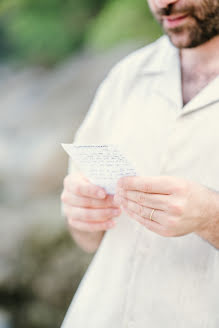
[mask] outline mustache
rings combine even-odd
[[[169,4],[166,8],[161,8],[156,11],[156,14],[159,16],[166,16],[175,15],[183,13],[188,13],[186,12],[193,13],[194,10],[193,7],[177,7],[173,4]]]

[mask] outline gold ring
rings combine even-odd
[[[153,209],[150,215],[150,220],[153,221],[152,217],[155,210],[156,209]]]

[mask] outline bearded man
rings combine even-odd
[[[61,328],[186,328],[219,328],[219,285],[218,281],[219,263],[219,120],[219,0],[149,0],[149,6],[167,34],[152,44],[131,54],[114,67],[100,87],[87,117],[76,135],[76,141],[81,144],[93,143],[118,144],[136,165],[138,177],[126,177],[119,180],[115,197],[107,195],[105,191],[89,182],[86,177],[80,176],[71,164],[69,174],[64,181],[64,189],[61,198],[71,233],[78,244],[87,251],[92,252],[98,250],[76,294]]]

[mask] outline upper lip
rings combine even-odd
[[[185,17],[186,16],[187,16],[186,12],[185,14],[172,15],[168,16],[163,16],[164,19],[170,20],[174,20]]]

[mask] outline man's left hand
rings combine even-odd
[[[134,219],[150,230],[160,235],[168,237],[176,236],[180,236],[194,232],[202,231],[207,226],[212,214],[211,209],[211,202],[212,192],[204,186],[181,178],[169,176],[161,176],[157,177],[129,177],[121,178],[118,183],[118,189],[114,200]]]

